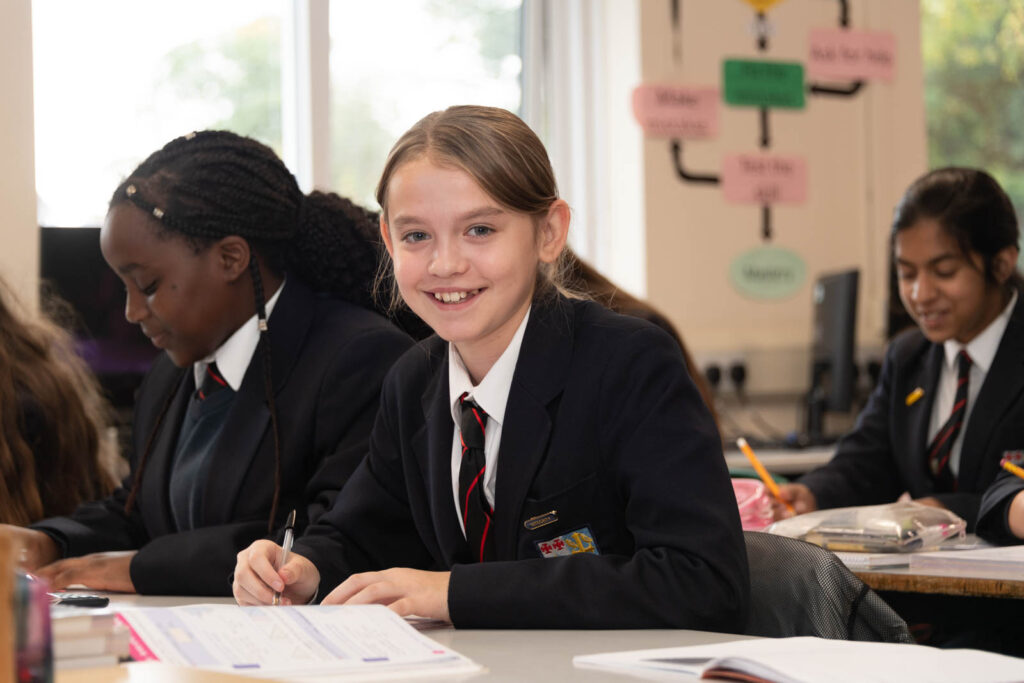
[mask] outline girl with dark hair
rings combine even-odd
[[[25,525],[49,516],[69,513],[80,503],[110,494],[116,484],[111,470],[118,458],[113,440],[106,433],[110,423],[108,410],[95,379],[75,352],[69,335],[50,320],[24,312],[5,282],[0,279],[0,524]]]
[[[1024,303],[1020,296],[1020,275],[1016,270],[1019,230],[1012,204],[997,182],[981,169],[945,168],[930,172],[912,184],[897,207],[892,230],[892,247],[901,300],[919,328],[899,335],[889,346],[878,385],[852,431],[840,440],[835,457],[827,465],[782,488],[783,495],[800,514],[814,509],[893,502],[905,492],[920,502],[947,508],[967,520],[969,531],[975,528],[981,495],[997,475],[1003,454],[1024,448]],[[787,515],[780,505],[776,516]]]
[[[401,613],[445,619],[463,627],[604,628],[690,627],[718,631],[742,629],[748,594],[746,552],[715,422],[686,371],[678,344],[660,328],[634,317],[617,314],[592,301],[565,296],[558,282],[571,212],[558,193],[548,157],[539,139],[520,119],[501,109],[465,106],[430,114],[402,136],[389,155],[376,195],[383,210],[380,224],[402,300],[437,333],[398,361],[386,380],[368,455],[328,513],[296,541],[291,559],[279,568],[279,546],[262,540],[239,554],[233,593],[241,604],[269,603],[276,589],[286,602],[307,602],[319,593],[326,603],[382,603]]]
[[[228,132],[208,131],[179,137],[146,159],[115,191],[100,238],[104,256],[126,286],[125,316],[164,351],[141,384],[135,407],[130,475],[110,497],[79,507],[72,515],[43,520],[24,533],[30,567],[58,587],[81,583],[93,588],[148,593],[204,595],[227,594],[235,553],[256,539],[274,533],[290,510],[296,510],[300,529],[316,519],[329,505],[365,453],[383,376],[394,360],[411,345],[411,339],[370,309],[376,247],[371,216],[340,196],[318,192],[305,196],[282,161],[263,144]]]

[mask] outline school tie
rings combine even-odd
[[[950,416],[936,434],[928,448],[929,468],[936,482],[936,491],[941,492],[955,491],[956,483],[949,466],[949,460],[953,445],[962,426],[967,405],[969,378],[972,361],[966,350],[961,350],[957,356],[958,368],[957,386],[953,405]]]
[[[478,561],[486,561],[494,558],[494,544],[492,535],[488,533],[491,525],[493,510],[487,500],[484,491],[484,483],[486,466],[485,453],[485,435],[487,415],[477,404],[464,393],[460,398],[461,411],[460,432],[462,456],[459,474],[459,499],[467,541],[473,558]]]
[[[204,401],[218,391],[228,386],[227,382],[220,373],[215,361],[207,365],[205,374],[201,385],[197,390],[195,397],[200,401]]]

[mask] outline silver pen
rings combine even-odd
[[[296,519],[296,510],[293,509],[289,515],[286,524],[285,531],[278,569],[279,570],[284,566],[288,559],[294,540],[294,527]],[[273,599],[273,605],[280,605],[281,601],[281,592],[275,591]]]

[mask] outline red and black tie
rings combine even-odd
[[[196,396],[200,401],[204,401],[212,394],[228,386],[226,381],[220,373],[215,362],[207,365],[205,374],[201,385],[197,391]]]
[[[950,416],[937,433],[928,448],[928,459],[931,472],[936,482],[936,491],[941,492],[955,491],[956,483],[949,466],[949,461],[953,445],[962,427],[967,406],[969,377],[972,361],[966,350],[961,350],[957,356],[958,370],[957,386],[953,406]]]
[[[464,393],[459,399],[461,408],[460,437],[462,449],[462,457],[459,474],[459,500],[466,536],[473,558],[479,562],[494,559],[494,542],[490,533],[493,511],[484,494],[484,483],[486,466],[485,451],[485,437],[487,414]]]

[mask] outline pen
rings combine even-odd
[[[51,604],[55,604],[82,607],[106,607],[109,603],[109,598],[104,596],[80,594],[49,593]]]
[[[749,461],[773,497],[785,506],[790,513],[795,513],[793,506],[787,501],[782,499],[780,490],[774,480],[754,453],[744,437],[739,437],[736,443],[740,449]]]
[[[1024,479],[1024,469],[1010,462],[1004,458],[1000,463],[1003,468],[1009,472],[1023,479]]]
[[[284,566],[288,559],[294,540],[294,527],[296,519],[296,510],[293,509],[289,515],[286,524],[285,531],[278,569]],[[273,601],[273,605],[280,605],[282,593],[275,591]]]

